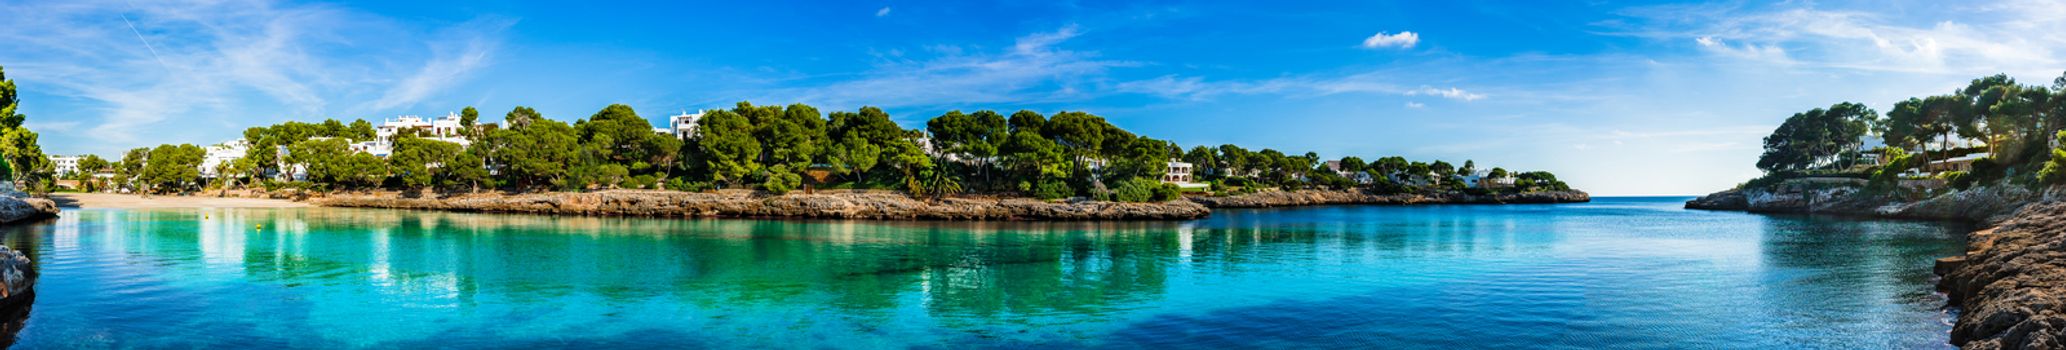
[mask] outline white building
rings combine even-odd
[[[54,164],[55,174],[61,177],[67,177],[79,171],[78,165],[82,157],[78,156],[54,156],[50,158]]]
[[[395,119],[384,121],[376,130],[377,139],[390,140],[399,133],[409,130],[419,131],[421,137],[430,138],[462,138],[464,129],[460,117],[456,114],[447,114],[449,115],[435,120],[427,121],[420,117],[414,116],[400,116]]]
[[[656,129],[656,132],[661,132],[671,134],[682,140],[687,140],[694,137],[698,122],[701,117],[701,113],[690,114],[683,110],[682,114],[671,116],[669,119],[669,127],[666,129]]]
[[[1179,184],[1192,182],[1194,165],[1190,163],[1172,160],[1166,163],[1167,169],[1162,181],[1166,183],[1175,183]]]
[[[199,167],[199,172],[203,178],[215,178],[219,176],[217,170],[221,165],[232,162],[245,156],[249,147],[249,142],[241,138],[206,147],[205,157]]]
[[[1366,185],[1374,182],[1374,178],[1369,172],[1361,171],[1346,171],[1339,160],[1330,160],[1323,163],[1325,168],[1343,177],[1351,180],[1358,184],[1362,184]]]
[[[394,137],[406,132],[414,132],[417,137],[430,140],[455,143],[463,146],[470,146],[470,140],[465,138],[465,129],[458,114],[448,114],[447,116],[433,120],[428,120],[415,116],[402,116],[384,122],[376,128],[376,140],[353,144],[352,150],[385,157],[391,154]]]

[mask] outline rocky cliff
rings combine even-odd
[[[1821,214],[1921,220],[1965,221],[1990,225],[2005,220],[2025,204],[2060,197],[2057,191],[2039,192],[2020,185],[2002,184],[1975,187],[1926,198],[1905,198],[1890,194],[1862,191],[1862,182],[1855,186],[1781,186],[1757,189],[1734,189],[1715,193],[1688,201],[1684,207],[1691,209],[1747,211],[1751,212]]]
[[[1456,193],[1434,194],[1406,194],[1378,195],[1352,191],[1301,190],[1297,191],[1276,191],[1230,196],[1194,197],[1190,200],[1213,208],[1245,208],[1356,204],[1398,205],[1405,204],[1513,204],[1536,203],[1577,203],[1590,201],[1590,195],[1581,191],[1556,191],[1513,194],[1475,195]]]
[[[696,193],[657,191],[607,191],[586,193],[489,194],[414,198],[391,194],[361,194],[333,195],[309,200],[322,206],[576,215],[677,217],[774,217],[864,219],[991,220],[1177,220],[1201,218],[1210,215],[1210,210],[1199,204],[1183,201],[1159,203],[1124,203],[1091,201],[1053,202],[1021,198],[948,198],[933,202],[918,200],[898,193],[860,192],[766,196],[746,192]]]
[[[1994,229],[1977,232],[1969,237],[1969,251],[1965,256],[1939,259],[1936,271],[1943,276],[1938,286],[1962,312],[1951,333],[1951,343],[1967,349],[2066,349],[2066,203],[2050,202],[2026,206],[2004,224]]]

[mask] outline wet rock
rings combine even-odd
[[[1733,189],[1713,193],[1688,201],[1685,205],[1685,209],[1718,210],[1743,211],[1749,210],[1749,203],[1747,197],[1741,189]]]
[[[26,298],[32,293],[36,275],[32,268],[30,259],[21,252],[0,245],[0,306],[10,306],[20,303],[19,299]]]

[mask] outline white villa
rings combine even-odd
[[[205,157],[199,167],[199,172],[202,178],[215,178],[219,176],[217,169],[222,165],[239,159],[244,156],[249,148],[248,140],[241,139],[230,140],[219,144],[206,147]]]
[[[1181,188],[1188,189],[1198,189],[1210,187],[1208,184],[1194,182],[1195,179],[1193,173],[1195,168],[1193,164],[1172,159],[1166,163],[1166,170],[1161,182],[1174,184]]]
[[[656,128],[654,132],[662,134],[672,135],[682,140],[687,140],[695,137],[695,132],[702,113],[690,114],[684,111],[680,114],[669,117],[669,128]]]

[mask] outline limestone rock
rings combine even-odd
[[[2055,349],[2066,345],[2066,203],[2048,202],[2024,207],[2003,225],[1995,229],[1975,233],[1970,237],[1969,252],[1963,257],[1940,259],[1936,269],[1944,274],[1938,286],[1950,299],[1951,304],[1963,310],[1951,333],[1951,342],[1967,349]]]

